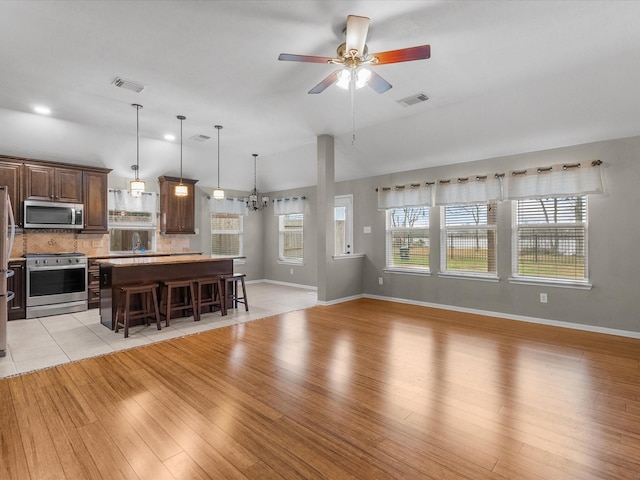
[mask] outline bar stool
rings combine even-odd
[[[244,303],[246,311],[249,311],[247,296],[246,294],[245,281],[246,274],[235,274],[231,275],[223,275],[224,282],[225,302],[225,308],[231,301],[233,308],[238,308],[238,303]],[[242,293],[241,297],[238,291],[238,281],[241,283]]]
[[[161,286],[162,290],[160,312],[166,317],[166,326],[170,325],[171,312],[178,311],[183,311],[183,317],[185,310],[192,310],[194,316],[194,320],[199,320],[199,317],[195,302],[196,300],[194,288],[195,279],[187,279],[185,280],[178,280],[162,281]]]
[[[215,312],[215,307],[218,307],[222,315],[226,315],[226,306],[223,300],[224,294],[224,288],[222,276],[213,276],[209,277],[204,277],[196,278],[197,308],[198,318],[195,319],[200,321],[200,317],[203,307],[209,307],[208,312]]]
[[[115,331],[117,334],[121,325],[124,329],[124,338],[128,338],[130,321],[136,319],[144,318],[147,326],[150,324],[149,319],[152,318],[156,321],[158,331],[161,330],[161,324],[156,290],[159,284],[145,284],[143,285],[133,285],[120,287],[118,297],[116,300],[116,314]],[[133,309],[131,300],[135,295],[139,296],[139,303],[134,303],[134,307],[140,307],[136,310]]]

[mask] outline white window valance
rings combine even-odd
[[[503,197],[503,174],[493,174],[491,175],[481,175],[459,178],[443,180],[438,181],[436,187],[436,205],[452,205],[486,203],[490,202],[501,201]]]
[[[157,194],[153,192],[144,192],[138,196],[132,195],[129,190],[111,189],[108,192],[108,209],[111,211],[136,212],[146,212],[155,215],[157,211]]]
[[[223,214],[247,216],[248,214],[248,208],[244,199],[236,198],[226,198],[218,200],[210,197],[209,202],[209,212],[212,214]]]
[[[302,196],[303,197],[282,198],[274,199],[274,215],[299,214],[304,214],[306,201],[306,197]]]
[[[383,210],[393,208],[411,207],[420,206],[429,206],[433,205],[433,198],[432,183],[426,183],[422,184],[410,184],[391,187],[382,187],[378,188],[378,209]]]
[[[563,196],[572,196],[603,193],[603,186],[600,166],[602,162],[599,160],[537,168],[509,172],[507,184],[507,199],[543,198]]]

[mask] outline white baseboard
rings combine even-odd
[[[258,279],[245,282],[248,284],[255,283],[262,283],[260,282],[286,286],[305,289],[317,291],[317,286],[312,286],[287,282],[278,281],[274,280],[266,279]]]
[[[365,294],[361,297],[381,300],[428,307],[494,317],[531,323],[585,331],[625,337],[631,338],[640,339],[640,332],[629,331],[574,323],[540,318],[474,309],[405,299],[401,298],[390,297],[375,295]]]
[[[367,297],[363,294],[359,294],[359,295],[350,296],[328,301],[318,301],[317,304],[322,306],[326,306],[333,305]]]

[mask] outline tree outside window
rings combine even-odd
[[[386,265],[388,269],[428,270],[430,249],[429,236],[429,207],[404,207],[387,210],[386,246]]]

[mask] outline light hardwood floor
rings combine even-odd
[[[101,356],[0,380],[0,479],[70,478],[213,479],[229,478],[392,479],[635,479],[640,479],[640,340],[604,335],[368,299],[363,299],[332,306],[319,306]]]

